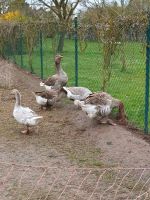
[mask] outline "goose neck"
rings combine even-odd
[[[64,72],[60,63],[58,63],[60,64],[56,63],[56,71],[58,75],[59,73],[59,75],[64,73]]]
[[[19,92],[18,91],[15,95],[16,101],[15,106],[20,106],[21,104],[21,96]]]

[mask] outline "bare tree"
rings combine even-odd
[[[129,0],[129,5],[134,6],[138,8],[142,8],[142,9],[146,10],[150,8],[150,1],[148,0],[137,0],[139,1],[135,0]]]
[[[65,34],[74,13],[74,12],[78,5],[82,0],[75,0],[71,2],[68,0],[50,0],[48,4],[46,0],[39,0],[37,1],[43,4],[43,5],[49,9],[55,14],[58,19],[60,30],[60,36],[57,49],[57,52],[61,53],[63,50]]]
[[[121,6],[124,7],[125,1],[123,0],[121,0]]]
[[[8,0],[0,0],[0,14],[4,14],[7,10],[8,6],[8,2],[9,4]]]

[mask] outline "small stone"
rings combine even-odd
[[[111,141],[109,142],[105,143],[108,145],[112,145],[112,142]]]

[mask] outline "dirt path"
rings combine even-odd
[[[137,169],[133,170],[129,169],[119,171],[116,167],[127,168],[150,168],[150,145],[144,140],[120,126],[116,126],[100,125],[88,119],[85,114],[75,108],[70,100],[64,99],[52,109],[47,111],[41,111],[36,103],[31,91],[40,90],[39,85],[40,80],[36,77],[19,69],[15,66],[2,60],[0,62],[0,95],[1,99],[0,104],[0,191],[2,187],[1,199],[26,199],[45,199],[48,193],[47,199],[88,199],[98,200],[103,192],[107,188],[112,184],[115,186],[110,189],[109,198],[107,191],[103,199],[126,199],[135,184],[134,193],[130,195],[130,199],[139,195],[139,188],[136,190],[137,185],[143,191],[147,190],[149,182],[142,188],[143,185],[150,176],[149,170]],[[12,116],[14,101],[10,100],[9,95],[12,88],[18,88],[22,95],[22,103],[30,107],[45,118],[39,126],[35,128],[32,134],[28,136],[19,133],[22,127],[16,123]],[[123,186],[123,191],[115,196],[117,189],[124,176],[129,178]],[[103,175],[103,184],[99,184],[100,179]],[[142,180],[136,185],[142,173]],[[113,169],[104,171],[107,168],[113,168]],[[53,189],[50,187],[56,185]],[[143,195],[141,199],[146,198]],[[66,184],[72,185],[67,187]],[[115,183],[116,176],[118,177]],[[129,180],[132,176],[132,181]],[[22,183],[19,185],[21,179]]]

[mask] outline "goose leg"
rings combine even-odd
[[[27,124],[27,129],[20,132],[24,134],[29,134],[30,130],[29,131],[29,126]]]
[[[41,110],[43,110],[43,106],[42,105],[38,108]]]
[[[41,104],[40,109],[41,110],[45,110],[45,106],[42,106]]]
[[[29,126],[27,124],[27,130],[26,134],[29,134],[30,132]]]
[[[111,119],[107,119],[107,123],[110,125],[116,126],[116,125]]]
[[[108,118],[108,116],[101,118],[99,118],[99,123],[103,124],[107,124],[115,126],[116,125],[112,120]]]

